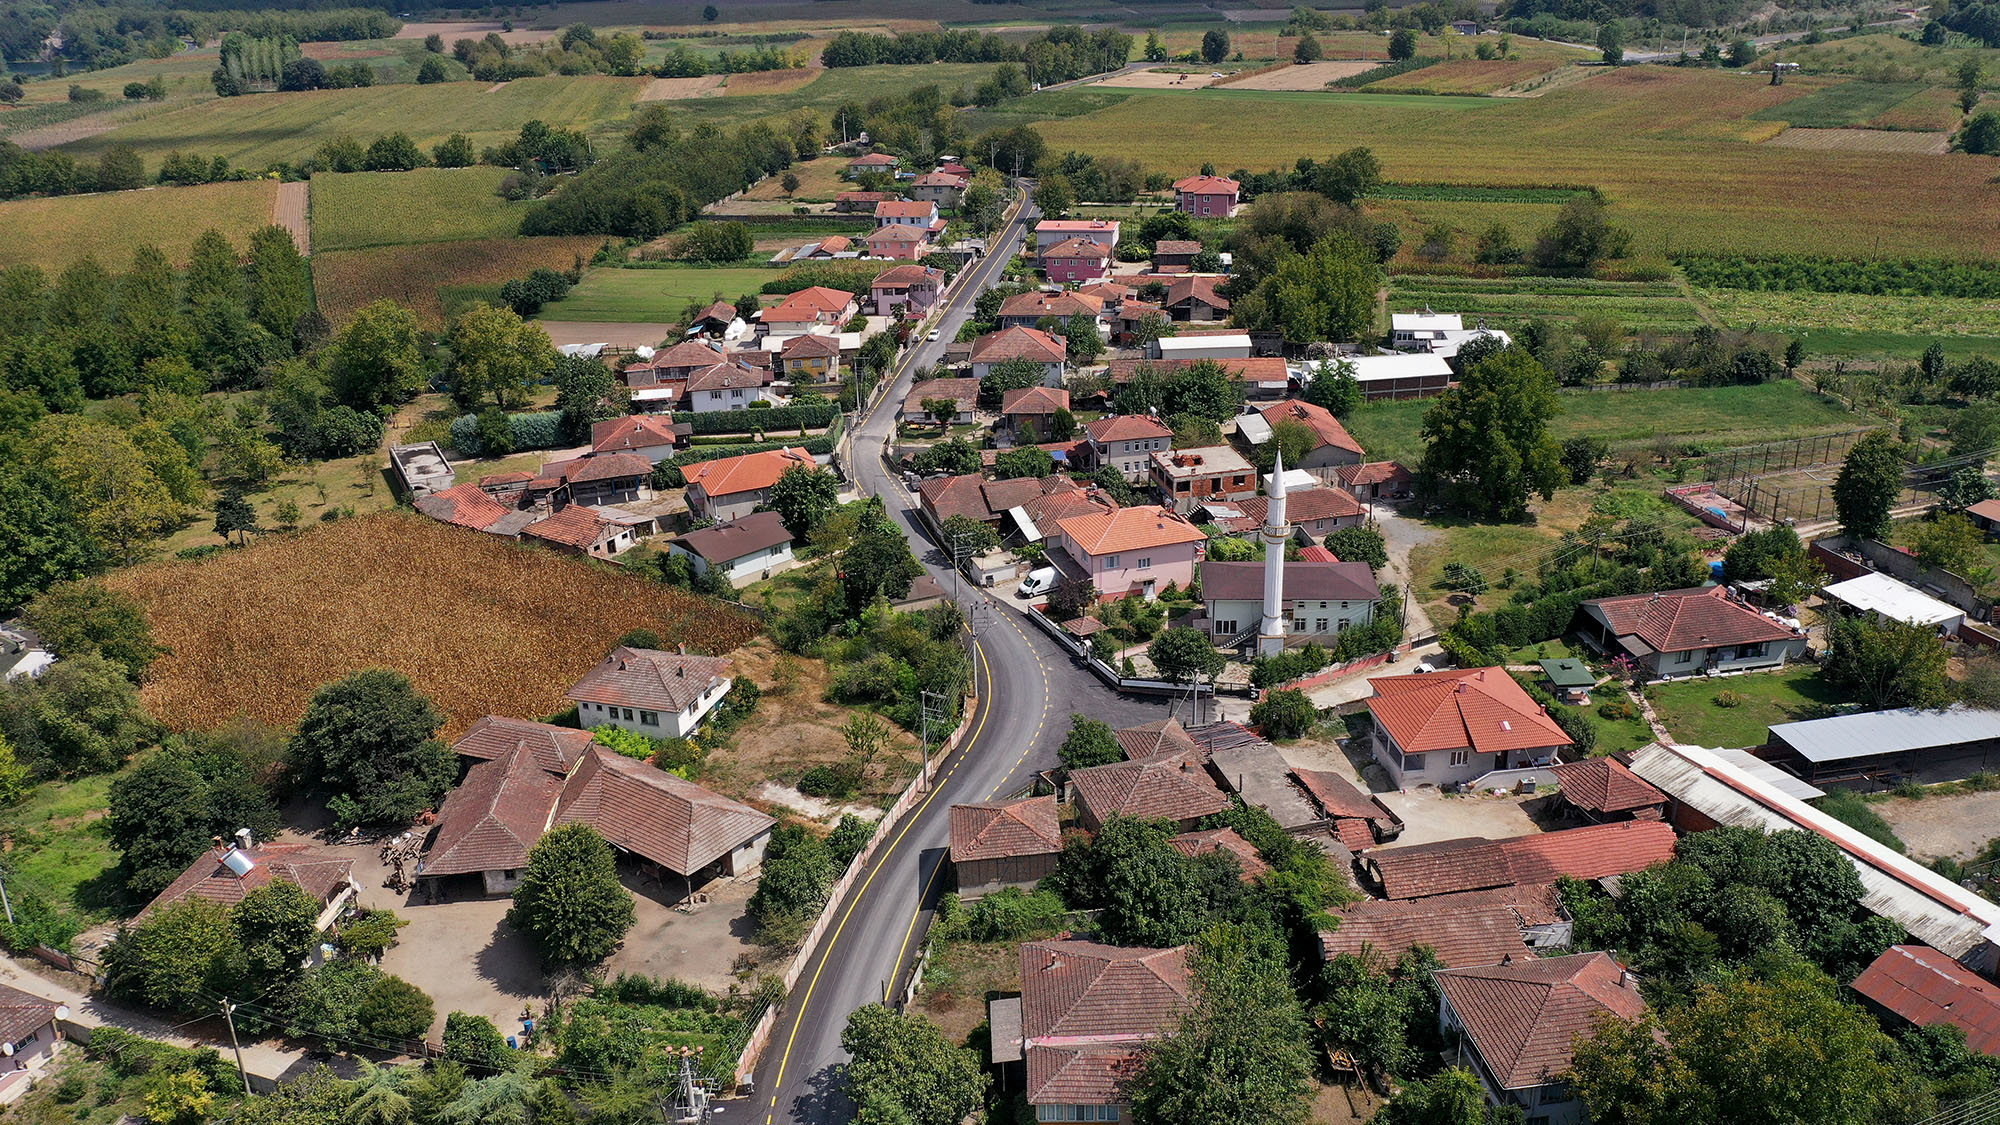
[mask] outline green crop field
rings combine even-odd
[[[1590,313],[1609,314],[1630,332],[1686,332],[1704,323],[1695,307],[1674,283],[1628,283],[1559,278],[1479,279],[1404,273],[1392,279],[1389,295],[1390,308],[1429,306],[1483,319],[1491,326],[1516,333],[1532,319],[1568,320]]]
[[[1850,81],[1817,90],[1805,96],[1756,111],[1749,116],[1754,120],[1782,121],[1796,127],[1821,128],[1839,128],[1858,125],[1889,111],[1924,88],[1915,84]]]
[[[134,245],[150,240],[176,262],[182,261],[198,234],[216,228],[242,248],[253,231],[271,223],[278,184],[275,179],[0,202],[0,267],[28,262],[50,271],[60,270],[76,258],[89,252],[110,270],[122,270],[129,263]]]
[[[505,237],[515,234],[528,204],[509,202],[496,194],[496,187],[509,170],[490,166],[453,169],[425,169],[392,173],[316,174],[311,180],[311,216],[313,246],[316,252],[357,249],[373,246]]]
[[[1793,381],[1759,385],[1641,391],[1607,391],[1561,395],[1562,414],[1551,422],[1551,432],[1559,439],[1577,436],[1597,437],[1615,445],[1647,443],[1662,435],[1683,436],[1717,449],[1777,439],[1851,430],[1861,423],[1832,400],[1820,398]],[[1422,457],[1421,420],[1430,403],[1424,400],[1367,403],[1344,421],[1371,459],[1396,459],[1413,466]]]
[[[2000,61],[2000,51],[1969,46],[1927,47],[1885,29],[1865,35],[1832,39],[1817,44],[1787,43],[1771,57],[1800,63],[1806,74],[1848,74],[1879,82],[1909,82],[1951,86],[1956,80],[1957,70],[1965,59],[1975,59],[1986,68],[1989,83],[1997,73],[1994,64]]]
[[[762,284],[779,276],[779,271],[769,269],[688,267],[660,269],[596,269],[589,271],[566,299],[543,307],[542,318],[559,321],[675,322],[690,300],[709,300],[718,293],[729,299],[757,291]]]
[[[612,128],[630,115],[633,100],[647,79],[588,76],[518,79],[494,89],[480,82],[455,82],[432,85],[390,85],[346,90],[248,95],[210,101],[130,124],[70,146],[81,157],[91,157],[113,144],[130,144],[154,167],[166,153],[179,150],[226,157],[234,165],[253,168],[310,157],[327,139],[346,134],[365,144],[384,134],[405,131],[426,150],[456,131],[464,133],[481,149],[511,138],[526,121],[537,119],[566,128]]]
[[[1791,334],[1816,335],[1821,329],[1847,333],[1888,334],[1925,338],[1957,336],[2000,337],[2000,300],[1727,289],[1699,289],[1699,298],[1729,325],[1742,328],[1753,324]]]
[[[1993,161],[1973,156],[1779,149],[1756,144],[1786,127],[1752,115],[1833,85],[1808,79],[1778,87],[1717,71],[1634,66],[1528,99],[1204,90],[1181,92],[1132,91],[1112,106],[1039,124],[1050,150],[1132,157],[1148,168],[1178,174],[1208,160],[1223,168],[1279,168],[1361,144],[1371,147],[1391,181],[1522,185],[1570,183],[1597,185],[1609,199],[1612,218],[1635,231],[1635,250],[1646,255],[1698,249],[1838,254],[1927,254],[1955,257],[2000,255],[2000,213],[1966,203],[1987,196]]]

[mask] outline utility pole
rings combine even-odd
[[[252,1094],[241,1052],[240,1044],[233,1020],[233,1010],[235,1005],[226,998],[221,1001],[220,1007],[226,1022],[244,1090],[246,1097]]]
[[[6,918],[10,926],[16,923],[11,911],[11,904],[6,893],[4,885],[4,875],[0,875],[0,907],[4,907]]]

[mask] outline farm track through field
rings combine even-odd
[[[290,231],[301,254],[311,254],[311,240],[308,216],[310,183],[307,181],[281,183],[273,199],[272,223]]]

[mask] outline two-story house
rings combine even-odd
[[[817,465],[812,454],[801,447],[771,450],[700,462],[684,466],[682,471],[687,481],[686,498],[689,509],[695,518],[727,521],[746,515],[769,500],[769,489],[785,471],[793,468],[816,469]]]
[[[1037,246],[1047,246],[1071,238],[1083,238],[1109,246],[1118,245],[1121,225],[1118,220],[1047,219],[1037,222],[1035,229]]]
[[[774,376],[769,367],[754,367],[736,362],[722,362],[690,375],[685,388],[685,409],[698,413],[726,412],[745,409],[757,402],[774,405],[782,401],[773,388]]]
[[[1439,1025],[1447,1043],[1455,1044],[1447,1053],[1447,1062],[1466,1067],[1477,1077],[1491,1105],[1517,1107],[1534,1125],[1579,1125],[1589,1119],[1583,1103],[1560,1076],[1570,1068],[1576,1041],[1593,1035],[1606,1020],[1637,1022],[1647,1010],[1636,977],[1605,952],[1592,952],[1545,958],[1528,957],[1487,966],[1443,969],[1433,973],[1439,992]]]
[[[909,193],[915,199],[932,203],[939,208],[954,209],[960,206],[964,191],[970,185],[967,177],[940,171],[919,176],[910,186]]]
[[[1176,200],[1176,209],[1187,214],[1205,217],[1226,217],[1233,213],[1240,199],[1241,187],[1236,180],[1214,175],[1197,175],[1180,179],[1172,185]]]
[[[524,498],[530,501],[546,498],[556,506],[571,504],[585,506],[647,501],[654,497],[651,483],[654,464],[648,457],[634,452],[591,453],[568,460],[546,463],[527,485]]]
[[[620,646],[580,678],[565,696],[578,706],[578,720],[585,728],[608,724],[656,738],[684,738],[691,734],[722,699],[734,681],[730,660],[648,649]]]
[[[1651,675],[1660,678],[1777,667],[1804,653],[1808,644],[1803,632],[1769,617],[1733,597],[1726,586],[1709,587],[1602,598],[1584,602],[1579,609],[1579,636],[1607,655],[1631,657]]]
[[[1363,524],[1366,510],[1344,490],[1331,488],[1289,488],[1286,503],[1286,519],[1296,538],[1302,536],[1321,541],[1333,531]],[[1264,525],[1268,509],[1268,497],[1256,496],[1230,502],[1219,502],[1202,506],[1203,522],[1211,522],[1234,534],[1252,534]]]
[[[1365,702],[1374,720],[1373,755],[1397,788],[1426,785],[1444,786],[1472,781],[1492,771],[1550,765],[1559,761],[1558,752],[1572,745],[1569,737],[1502,667],[1483,667],[1371,678],[1374,692]]]
[[[1043,370],[1043,386],[1062,386],[1067,357],[1067,341],[1036,329],[1016,327],[985,334],[973,341],[970,351],[972,378],[984,379],[994,365],[1010,360],[1025,359],[1040,365]]]
[[[1075,316],[1086,316],[1098,323],[1102,334],[1103,299],[1097,296],[1071,291],[1052,293],[1039,290],[1012,296],[1001,302],[996,323],[1002,329],[1016,327],[1037,328],[1044,319],[1052,318],[1065,323]]]
[[[944,224],[935,202],[919,198],[914,200],[885,201],[876,205],[874,216],[879,226],[908,226],[930,236],[942,231]]]
[[[821,286],[813,286],[789,294],[776,304],[761,311],[760,321],[772,336],[801,334],[818,327],[829,327],[837,330],[855,316],[859,306],[853,295],[845,291]]]
[[[1089,422],[1083,427],[1089,450],[1089,460],[1092,467],[1116,466],[1129,484],[1138,484],[1149,480],[1152,454],[1171,448],[1173,431],[1157,418],[1147,415],[1113,415]]]
[[[837,338],[819,333],[808,333],[788,338],[776,353],[785,378],[797,387],[831,383],[837,381],[840,370],[841,349]]]
[[[1150,601],[1169,582],[1183,590],[1193,582],[1205,535],[1184,517],[1166,508],[1148,505],[1059,519],[1053,542],[1067,553],[1081,572],[1104,597],[1138,593]]]
[[[686,443],[691,433],[691,425],[673,423],[667,419],[652,415],[639,414],[594,423],[592,427],[592,448],[594,453],[633,453],[646,457],[653,465],[673,456],[678,448]]]
[[[945,287],[946,279],[943,271],[935,268],[911,264],[891,267],[876,277],[869,288],[875,315],[894,316],[920,317],[934,305]]]
[[[1077,237],[1046,244],[1038,252],[1038,267],[1052,283],[1085,283],[1097,280],[1109,275],[1113,256],[1112,245]]]
[[[1131,1087],[1154,1041],[1174,1032],[1191,1001],[1192,985],[1188,948],[1123,948],[1076,940],[1029,942],[1020,947],[1022,994],[991,1000],[992,1060],[1010,1085],[1021,1087],[1037,1122],[1131,1121]]]
[[[1240,454],[1227,445],[1156,451],[1150,455],[1150,475],[1163,500],[1184,515],[1210,500],[1236,500],[1255,496],[1258,487],[1256,469]]]
[[[862,239],[871,258],[914,261],[927,255],[932,247],[929,234],[921,227],[903,224],[884,224]]]
[[[1371,569],[1366,563],[1290,561],[1283,564],[1284,627],[1288,645],[1315,642],[1330,648],[1345,630],[1370,624],[1381,595]],[[1235,647],[1255,640],[1262,621],[1264,566],[1262,561],[1225,562],[1203,561],[1200,570],[1204,614],[1212,640],[1220,647]]]

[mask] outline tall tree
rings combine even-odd
[[[327,805],[342,825],[406,822],[437,801],[456,778],[456,764],[449,750],[434,738],[445,716],[400,673],[386,668],[368,668],[319,689],[311,700],[289,745],[292,764],[303,784],[331,795]]]
[[[116,426],[74,415],[54,415],[37,424],[26,445],[31,460],[49,472],[73,506],[76,516],[105,552],[131,562],[147,542],[185,521],[193,512],[188,504],[177,498],[130,435]]]
[[[1291,341],[1300,343],[1357,339],[1368,332],[1373,321],[1380,272],[1372,253],[1348,235],[1336,234],[1317,244],[1307,253],[1285,257],[1259,288],[1272,325]]]
[[[1902,487],[1903,457],[1901,444],[1891,430],[1879,429],[1866,435],[1851,448],[1833,486],[1833,497],[1837,516],[1844,534],[1860,539],[1886,539],[1890,530],[1891,512]]]
[[[1080,769],[1120,761],[1124,755],[1108,723],[1080,714],[1071,714],[1071,730],[1059,748],[1058,755],[1063,766],[1069,769]]]
[[[115,325],[126,341],[134,367],[142,366],[151,358],[184,356],[193,346],[193,337],[180,314],[179,277],[168,258],[157,247],[147,242],[135,248],[131,265],[118,283]]]
[[[199,235],[191,248],[185,279],[185,298],[192,306],[213,300],[241,306],[245,298],[243,271],[238,252],[225,236],[211,228]]]
[[[533,388],[553,367],[558,356],[541,325],[524,321],[510,309],[478,304],[460,316],[452,327],[448,342],[453,356],[450,371],[454,401],[468,410],[489,399],[504,410],[518,409],[526,403]]]
[[[98,580],[76,580],[53,586],[28,604],[22,618],[54,653],[65,658],[94,653],[124,667],[131,678],[138,681],[161,650],[155,645],[150,627],[137,603],[128,596],[112,590]]]
[[[1352,364],[1343,358],[1330,361],[1322,361],[1315,365],[1313,375],[1302,395],[1305,401],[1320,406],[1336,416],[1344,419],[1360,406],[1364,396]]]
[[[239,755],[221,747],[193,750],[172,746],[144,759],[119,776],[110,789],[106,826],[111,842],[121,855],[121,870],[127,889],[140,901],[157,894],[209,848],[215,836],[230,837],[238,828],[249,827],[256,839],[266,838],[280,826],[276,807]]]
[[[590,442],[592,429],[596,423],[624,416],[629,410],[629,393],[601,361],[584,357],[559,357],[555,379],[557,388],[556,409],[560,412],[564,432],[572,442]]]
[[[842,1078],[865,1112],[860,1119],[914,1125],[955,1125],[980,1107],[988,1081],[976,1052],[951,1044],[933,1024],[920,1016],[900,1015],[881,1005],[871,1004],[853,1011],[840,1038],[849,1060],[842,1068]]]
[[[294,342],[300,322],[312,309],[312,298],[307,265],[288,229],[273,225],[260,228],[251,236],[248,293],[248,312],[272,337],[289,345]]]
[[[1422,485],[1454,506],[1475,515],[1517,521],[1526,515],[1529,495],[1537,493],[1547,500],[1567,479],[1559,445],[1549,431],[1549,423],[1561,410],[1553,377],[1522,348],[1508,348],[1476,363],[1459,384],[1440,395],[1424,415],[1421,432],[1427,444],[1420,470]]]
[[[818,469],[793,466],[785,471],[770,488],[769,501],[771,508],[779,513],[787,530],[797,539],[802,539],[821,521],[834,510],[838,497],[839,483],[832,474]]]
[[[1235,927],[1224,926],[1205,934],[1194,960],[1195,998],[1179,1026],[1149,1053],[1133,1092],[1134,1117],[1142,1125],[1240,1125],[1244,1122],[1299,1123],[1308,1118],[1313,1090],[1309,1031],[1283,959],[1264,951]]]
[[[545,962],[558,965],[588,965],[604,959],[621,944],[635,920],[632,896],[618,881],[615,857],[609,844],[588,824],[574,823],[551,829],[533,847],[507,919],[537,946]]]
[[[1890,620],[1839,618],[1829,628],[1828,645],[1820,673],[1837,690],[1861,701],[1868,709],[1944,706],[1951,699],[1951,685],[1946,673],[1947,654],[1933,630]]]
[[[414,313],[398,303],[382,298],[359,309],[336,339],[331,350],[331,388],[338,403],[360,411],[380,411],[407,401],[424,389],[427,373],[423,358],[420,328]]]
[[[102,564],[102,552],[76,514],[55,478],[39,466],[15,465],[0,471],[0,611],[12,610],[55,585],[95,572]]]
[[[1183,626],[1165,630],[1148,648],[1148,655],[1157,670],[1162,676],[1175,683],[1193,683],[1205,678],[1210,680],[1222,670],[1226,660],[1203,631]]]

